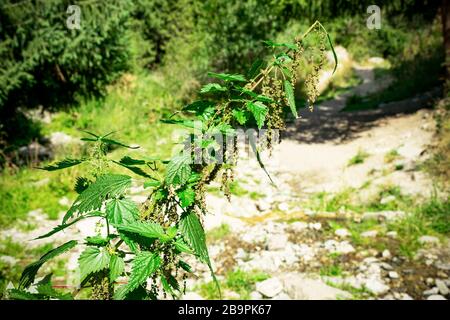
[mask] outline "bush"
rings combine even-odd
[[[14,116],[19,108],[31,108],[41,105],[54,108],[67,105],[73,102],[76,96],[102,93],[106,84],[111,82],[127,65],[128,57],[126,32],[128,17],[133,4],[129,1],[112,0],[106,3],[88,2],[80,2],[81,14],[81,30],[69,30],[66,26],[66,20],[69,15],[66,11],[70,2],[65,0],[54,0],[33,2],[25,1],[17,3],[10,0],[0,7],[0,58],[3,67],[0,72],[0,108],[1,118],[7,135],[14,131],[14,127],[8,126],[6,120]]]

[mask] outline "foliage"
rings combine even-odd
[[[72,103],[77,95],[85,95],[103,93],[106,85],[116,78],[119,72],[127,68],[128,58],[125,33],[127,26],[127,22],[131,7],[131,1],[110,1],[104,4],[87,1],[78,2],[81,9],[81,29],[69,30],[66,26],[67,8],[71,3],[65,0],[8,2],[3,2],[0,8],[0,57],[3,66],[0,73],[0,111],[3,129],[8,135],[13,134],[16,129],[5,119],[12,119],[19,109],[41,106],[54,108]]]
[[[134,148],[111,138],[111,133],[101,136],[87,131],[83,141],[92,144],[92,150],[86,159],[66,159],[41,169],[53,171],[80,165],[91,165],[89,176],[77,179],[76,187],[79,195],[64,217],[61,225],[40,238],[51,236],[81,220],[93,216],[101,218],[106,228],[106,236],[95,235],[85,238],[85,248],[79,259],[82,287],[92,285],[92,299],[129,298],[138,296],[142,298],[158,298],[161,293],[176,297],[183,293],[178,281],[185,278],[191,269],[182,259],[184,254],[192,254],[209,267],[215,284],[219,286],[213,271],[206,244],[206,237],[202,223],[202,216],[207,213],[205,202],[205,187],[222,172],[222,184],[225,194],[229,196],[229,183],[233,181],[233,165],[236,161],[237,145],[236,129],[241,125],[250,126],[254,123],[260,128],[264,126],[270,130],[283,128],[284,124],[279,111],[292,102],[293,93],[279,78],[293,86],[297,79],[288,75],[296,72],[304,45],[302,40],[312,33],[327,34],[320,22],[316,22],[286,50],[285,45],[275,45],[277,52],[267,66],[249,80],[243,75],[209,73],[221,82],[208,84],[201,92],[208,103],[194,103],[183,109],[189,112],[194,112],[200,124],[184,118],[166,120],[165,122],[194,128],[183,141],[184,148],[168,161],[155,157],[137,159],[127,156],[118,161],[107,158],[107,151],[112,146]],[[149,180],[144,184],[151,189],[148,198],[138,210],[125,196],[131,185],[131,176],[108,172],[111,165],[127,168],[140,177]],[[67,249],[64,245],[45,255],[37,262],[26,268],[22,277],[28,287],[41,265],[54,255]],[[133,254],[131,273],[127,285],[118,289],[114,294],[114,281],[125,274],[124,259],[125,254]],[[254,122],[248,117],[245,122],[233,118],[233,110],[252,114]],[[219,145],[212,137],[218,134],[234,142],[231,147],[227,144]],[[252,147],[262,168],[265,168],[259,157],[259,147],[253,140]],[[159,173],[161,167],[165,168],[165,176],[161,177]],[[198,161],[198,151],[207,157]],[[149,278],[151,282],[150,289],[145,284]],[[319,59],[317,71],[323,63]]]

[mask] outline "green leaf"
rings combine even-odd
[[[258,101],[254,101],[256,102],[248,102],[246,106],[247,107],[249,111],[251,111],[256,121],[257,125],[260,130],[263,125],[264,125],[265,118],[268,111],[267,107],[262,103]]]
[[[125,156],[121,158],[120,163],[121,164],[129,166],[132,165],[144,165],[148,162],[146,160],[136,159],[134,159],[128,156]]]
[[[127,148],[132,149],[137,149],[141,147],[137,146],[131,146],[124,144],[121,142],[115,140],[102,138],[101,141],[104,143],[111,145],[116,145]]]
[[[214,83],[210,83],[201,88],[200,93],[204,93],[202,94],[208,93],[212,93],[223,92],[227,91],[227,88],[220,85],[221,84]]]
[[[68,293],[66,294],[61,293],[55,290],[52,286],[51,280],[52,274],[48,274],[36,285],[36,289],[38,293],[44,296],[51,298],[62,300],[73,300],[73,299],[72,295]]]
[[[268,97],[261,94],[258,94],[248,89],[241,87],[237,86],[233,87],[237,90],[250,96],[254,99],[262,102],[269,103],[273,103],[274,101],[274,100]],[[245,101],[247,100],[242,100]]]
[[[169,184],[180,185],[185,183],[189,179],[191,172],[191,158],[189,154],[185,154],[183,153],[172,158],[172,159],[167,166],[166,178],[166,182]]]
[[[161,182],[159,181],[148,181],[144,182],[144,188],[155,187],[159,187],[161,184]]]
[[[123,258],[122,258],[117,255],[112,255],[110,261],[110,281],[113,282],[124,272],[125,264]]]
[[[106,208],[106,212],[108,221],[113,225],[122,225],[132,223],[137,221],[139,217],[139,210],[136,204],[130,199],[124,198],[122,199],[116,198],[107,203]]]
[[[189,264],[182,260],[179,260],[179,261],[178,265],[184,270],[189,273],[192,273],[192,268]]]
[[[97,180],[79,195],[75,202],[63,218],[63,224],[77,212],[80,214],[95,210],[99,210],[105,200],[121,195],[131,186],[131,177],[126,175],[110,174],[98,176]]]
[[[178,232],[178,228],[174,226],[170,226],[172,227],[167,228],[166,233],[168,238],[171,239],[172,239],[176,236]]]
[[[14,300],[42,300],[43,297],[41,295],[37,294],[33,294],[29,292],[23,290],[17,289],[11,289],[9,290],[8,291],[8,295],[9,299]]]
[[[238,122],[241,125],[245,125],[245,124],[248,119],[246,113],[242,110],[233,109],[232,113],[234,117]]]
[[[148,178],[154,179],[153,177],[140,168],[135,166],[125,164],[121,162],[118,162],[113,160],[112,162],[125,168],[140,176],[142,176]]]
[[[97,247],[89,246],[82,252],[78,260],[80,269],[80,281],[82,282],[87,276],[91,274],[102,270],[108,267],[110,260],[110,255],[106,249]]]
[[[195,198],[195,192],[191,187],[183,189],[177,193],[179,197],[181,202],[181,206],[184,208],[188,207],[194,202]]]
[[[265,166],[261,159],[260,154],[256,145],[255,137],[253,135],[249,135],[249,142],[252,149],[255,154],[255,155],[260,166],[266,174],[270,180],[273,185],[275,185],[275,184],[272,179],[265,167]]]
[[[320,22],[319,24],[320,26],[326,34],[327,35],[327,39],[331,49],[335,63],[335,64],[332,75],[333,74],[334,74],[337,68],[338,62],[337,54],[336,54],[331,38],[329,34],[325,28]]]
[[[254,61],[251,67],[247,73],[248,80],[253,78],[258,74],[260,69],[264,66],[264,62],[262,59],[258,59]]]
[[[285,94],[289,104],[291,111],[295,118],[298,118],[297,107],[296,109],[295,98],[293,88],[290,82],[291,81],[285,80],[284,83]]]
[[[50,165],[43,167],[39,167],[38,169],[49,171],[54,171],[71,167],[79,164],[85,161],[87,159],[75,159],[67,158],[63,160],[62,160],[51,165]]]
[[[210,72],[209,71],[208,76],[213,77],[220,79],[224,81],[230,82],[234,81],[241,82],[245,82],[247,81],[244,75],[239,74],[235,74],[217,73]]]
[[[132,291],[137,288],[142,284],[160,267],[161,263],[161,259],[159,255],[160,254],[143,251],[136,255],[133,261],[132,268],[127,287],[128,292]]]
[[[180,222],[180,230],[183,236],[187,242],[193,249],[198,258],[202,261],[207,264],[211,272],[213,278],[220,295],[220,288],[211,265],[206,243],[206,238],[204,230],[198,218],[194,212],[187,213],[183,213]]]
[[[23,289],[27,288],[32,284],[37,273],[40,268],[44,263],[69,250],[74,247],[78,241],[72,240],[67,242],[56,248],[49,251],[45,254],[37,261],[27,266],[24,270],[19,281],[19,289]]]
[[[78,194],[80,194],[85,190],[86,190],[91,183],[87,178],[83,177],[77,177],[74,189]]]
[[[109,240],[100,236],[90,236],[85,239],[87,245],[100,246],[106,246],[109,242]]]
[[[162,240],[167,238],[161,225],[151,222],[135,222],[125,225],[120,225],[116,227],[121,231],[124,231],[138,234],[144,237],[149,238],[157,238]]]
[[[267,46],[272,48],[279,47],[286,47],[292,50],[297,50],[298,48],[295,44],[289,43],[276,43],[270,40],[265,40],[267,41],[263,41]]]
[[[103,215],[103,213],[99,212],[92,212],[87,215],[83,216],[81,216],[75,219],[68,223],[66,223],[59,225],[54,228],[49,232],[34,239],[33,240],[41,239],[49,237],[63,230],[81,220],[86,218],[93,217],[98,217]]]
[[[192,254],[193,254],[193,252],[191,248],[181,239],[177,239],[174,243],[175,247],[178,251],[187,253]]]

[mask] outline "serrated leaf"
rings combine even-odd
[[[178,192],[178,196],[181,202],[181,206],[184,208],[188,207],[194,202],[195,198],[195,192],[191,187],[183,189],[182,190]]]
[[[160,267],[161,263],[161,259],[159,254],[146,251],[141,251],[143,252],[138,253],[134,259],[132,264],[132,268],[127,287],[128,292],[132,291],[137,288],[142,284]]]
[[[54,171],[63,169],[71,167],[79,164],[85,161],[87,159],[75,159],[67,158],[65,159],[50,165],[48,165],[44,167],[39,167],[38,169],[44,170],[47,171]]]
[[[110,281],[113,282],[124,272],[125,264],[123,258],[120,257],[116,255],[112,255],[110,261]]]
[[[245,125],[246,121],[248,120],[246,114],[243,110],[239,110],[235,109],[232,112],[232,113],[234,117],[238,122],[241,125]]]
[[[165,179],[168,184],[180,185],[185,183],[189,179],[191,172],[191,158],[189,154],[185,154],[183,153],[172,158],[172,159],[167,166],[166,179]]]
[[[192,103],[186,106],[182,109],[182,111],[194,113],[197,116],[199,116],[206,120],[208,119],[214,114],[215,110],[215,106],[213,102],[205,100],[200,100]]]
[[[227,82],[230,81],[245,82],[247,81],[244,75],[239,74],[235,74],[217,73],[210,72],[209,71],[208,76],[217,78]]]
[[[261,129],[264,124],[265,118],[268,111],[267,107],[262,103],[258,101],[254,101],[256,102],[248,102],[246,105],[247,109],[252,113],[256,121],[258,128]]]
[[[142,176],[148,178],[154,179],[153,177],[140,168],[135,166],[125,164],[121,162],[118,162],[113,160],[112,162],[125,168],[140,176]]]
[[[264,62],[262,59],[258,59],[256,60],[255,60],[247,73],[247,77],[250,79],[254,78],[259,72],[259,70],[264,66]]]
[[[90,236],[92,237],[88,237],[85,239],[87,245],[102,246],[106,246],[109,242],[109,240],[100,236]]]
[[[121,231],[129,232],[138,234],[144,237],[154,239],[152,238],[157,238],[163,240],[165,240],[167,237],[161,225],[151,222],[135,222],[125,225],[118,225],[117,228]]]
[[[131,177],[125,175],[109,174],[98,176],[97,180],[79,195],[75,202],[63,218],[63,224],[77,212],[80,214],[95,210],[99,210],[105,200],[121,195],[131,186]]]
[[[135,202],[134,203],[131,199],[123,198],[122,199],[116,198],[107,203],[106,208],[106,212],[108,221],[113,225],[122,225],[132,223],[137,221],[139,217],[139,210]]]
[[[139,159],[135,159],[128,156],[125,156],[121,158],[120,163],[121,164],[129,166],[130,165],[144,165],[148,162],[145,160]]]
[[[67,293],[66,294],[56,291],[52,286],[51,280],[52,274],[47,274],[38,284],[37,282],[36,288],[37,292],[42,295],[47,297],[62,300],[73,300],[73,298],[71,294]]]
[[[161,184],[161,182],[159,181],[146,181],[143,186],[145,187],[143,188],[155,187],[159,187]]]
[[[288,101],[289,106],[291,110],[291,111],[295,118],[298,118],[297,108],[296,108],[294,92],[293,88],[290,82],[291,81],[285,80],[284,83],[285,94]]]
[[[9,290],[8,291],[8,295],[9,299],[14,300],[41,300],[42,298],[42,296],[38,294],[33,294],[29,292],[23,290],[17,289],[11,289]]]
[[[87,178],[81,177],[77,177],[74,189],[78,194],[80,194],[85,190],[87,189],[91,182]]]
[[[82,252],[78,260],[80,269],[80,281],[82,282],[89,275],[96,272],[103,270],[109,266],[110,259],[110,255],[105,248],[101,248],[89,246]]]
[[[172,226],[168,228],[167,227],[166,234],[169,239],[170,240],[174,238],[177,234],[178,232],[178,228],[174,226]]]
[[[180,226],[179,228],[184,238],[194,251],[197,256],[198,256],[199,260],[207,264],[211,272],[212,277],[217,289],[220,295],[220,287],[213,270],[210,260],[206,243],[206,238],[204,230],[198,218],[194,212],[185,213],[184,212],[180,220]]]
[[[193,252],[191,248],[182,240],[181,239],[177,239],[174,243],[175,248],[179,251],[181,252],[190,253],[188,254],[193,254]]]
[[[179,261],[178,265],[184,270],[189,273],[192,273],[192,268],[189,264],[182,260],[179,260]]]
[[[56,248],[49,251],[41,257],[38,261],[34,262],[26,267],[22,273],[21,277],[19,281],[19,289],[23,289],[27,288],[32,284],[37,273],[40,268],[44,263],[69,250],[74,247],[78,241],[72,240],[67,242]]]
[[[227,90],[227,88],[220,85],[221,84],[215,83],[209,83],[201,88],[200,93],[204,93],[202,94],[209,93],[226,92]]]
[[[127,148],[132,149],[137,149],[141,147],[137,146],[133,146],[127,145],[121,142],[115,140],[109,139],[101,138],[101,141],[104,143],[111,145],[116,145]]]

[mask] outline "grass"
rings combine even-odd
[[[391,163],[398,159],[400,156],[400,155],[396,149],[393,149],[391,150],[385,154],[384,158],[384,162],[387,163]]]
[[[228,272],[224,280],[220,283],[222,292],[229,290],[233,291],[239,294],[241,300],[246,300],[250,299],[250,294],[254,289],[256,283],[266,280],[270,277],[268,274],[255,270],[250,272],[246,272],[239,269],[237,270]],[[198,289],[200,294],[206,299],[218,299],[220,298],[214,283],[212,282],[201,284]]]
[[[222,224],[218,227],[214,228],[207,232],[207,238],[208,242],[215,242],[222,239],[231,233],[231,230],[229,225],[224,223],[225,224]]]
[[[355,165],[364,163],[364,161],[371,155],[363,150],[358,150],[357,154],[354,156],[349,160],[347,165],[349,166],[353,166]]]

